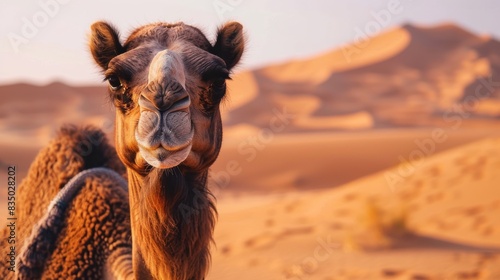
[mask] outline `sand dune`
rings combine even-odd
[[[262,74],[271,79],[279,83],[301,83],[315,85],[319,85],[327,81],[332,73],[358,68],[383,61],[395,55],[405,49],[408,45],[412,35],[404,28],[395,28],[380,35],[372,38],[368,38],[364,41],[358,41],[351,45],[316,57],[305,61],[294,61],[262,69]]]
[[[265,127],[268,121],[267,117],[273,109],[286,109],[296,117],[285,130],[290,132],[303,131],[358,129],[396,127],[420,127],[457,125],[455,119],[460,119],[460,126],[473,127],[479,123],[492,127],[498,126],[500,86],[500,61],[498,52],[500,42],[488,37],[480,37],[453,25],[445,25],[434,27],[422,27],[407,25],[389,31],[361,44],[354,44],[345,48],[357,49],[357,53],[347,60],[341,49],[307,60],[290,62],[253,71],[252,74],[257,84],[258,94],[242,105],[240,101],[228,114],[227,125],[246,123],[258,127]]]
[[[245,195],[224,197],[218,201],[219,221],[216,230],[217,251],[210,279],[311,279],[500,279],[500,198],[497,190],[500,179],[500,138],[475,143],[448,151],[422,161],[410,172],[400,166],[374,174],[334,189],[301,191],[270,195]],[[391,185],[390,176],[401,176],[397,185]]]
[[[494,131],[479,129],[468,130],[446,131],[446,140],[439,143],[430,141],[433,130],[429,129],[408,129],[404,130],[385,130],[344,133],[328,133],[268,134],[262,134],[262,130],[252,132],[248,129],[246,137],[225,139],[220,156],[212,168],[211,179],[214,186],[222,192],[255,192],[264,193],[327,188],[338,186],[364,176],[407,162],[413,158],[418,159],[420,155],[431,156],[442,151],[494,135],[500,138],[500,131]]]

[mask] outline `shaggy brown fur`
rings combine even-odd
[[[35,272],[44,279],[102,279],[106,262],[124,275],[131,274],[131,238],[127,192],[106,176],[89,178],[83,188],[69,207],[65,216],[65,226],[57,239],[53,254],[49,251],[44,270]],[[81,171],[95,167],[107,167],[124,174],[124,168],[118,159],[114,150],[108,143],[101,131],[89,127],[81,129],[71,126],[64,126],[58,136],[46,147],[40,151],[30,168],[27,176],[18,187],[16,212],[17,216],[17,224],[16,249],[18,254],[26,238],[30,235],[32,228],[41,217],[52,199],[69,179]],[[7,229],[2,230],[0,240],[0,254],[5,257],[9,247],[6,243]],[[14,279],[14,275],[3,262],[0,268],[1,279]]]
[[[196,174],[182,173],[179,169],[167,170],[154,169],[143,181],[140,197],[141,201],[137,205],[137,218],[133,220],[135,223],[134,236],[137,240],[144,259],[148,264],[148,268],[152,275],[169,275],[170,279],[203,279],[209,270],[210,255],[209,246],[212,241],[212,233],[215,223],[215,216],[216,211],[213,203],[212,196],[206,188],[206,174]],[[138,184],[131,182],[133,189]]]

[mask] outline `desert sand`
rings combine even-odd
[[[473,34],[452,24],[431,27],[407,25],[387,31],[361,44],[356,43],[308,59],[293,61],[235,74],[228,83],[229,95],[223,105],[224,141],[220,156],[211,170],[210,185],[217,198],[219,217],[215,233],[216,247],[213,251],[213,265],[208,279],[450,279],[500,279],[500,42],[490,37]],[[6,182],[6,165],[17,165],[19,179],[23,177],[37,151],[50,140],[62,123],[89,124],[101,127],[112,140],[114,113],[103,86],[73,87],[58,82],[43,86],[20,84],[0,86],[0,152],[0,182]],[[1,188],[0,221],[6,221],[6,190]]]
[[[210,279],[500,279],[500,197],[497,190],[500,179],[500,138],[484,140],[447,151],[423,160],[412,169],[400,166],[388,169],[335,188],[313,189],[297,191],[286,191],[267,195],[255,194],[235,195],[219,200],[219,222],[216,230],[217,250],[214,256],[214,264]],[[401,176],[395,185],[386,179],[392,176]]]

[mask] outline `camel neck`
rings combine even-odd
[[[186,173],[179,170],[181,169],[163,170],[154,169],[145,176],[139,174],[132,170],[128,170],[133,252],[133,262],[136,279],[173,279],[177,280],[204,279],[209,267],[210,257],[209,249],[212,238],[216,212],[211,195],[206,186],[207,171],[196,173]]]
[[[138,204],[140,200],[140,193],[141,187],[143,183],[144,177],[131,170],[127,170],[128,176],[129,199],[132,236],[132,240],[133,268],[135,279],[155,279],[147,267],[146,263],[143,257],[143,255],[140,249],[142,242],[138,239],[139,234],[137,233],[139,228],[141,224],[139,220],[139,215]]]

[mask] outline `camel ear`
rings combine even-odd
[[[95,22],[91,27],[91,33],[89,46],[94,59],[99,66],[105,71],[108,67],[108,63],[116,56],[124,52],[123,47],[120,42],[118,33],[114,27],[109,24],[105,22]]]
[[[240,23],[236,22],[230,22],[222,26],[218,31],[216,42],[213,48],[213,53],[218,56],[222,58],[225,62],[228,69],[229,70],[235,66],[239,61],[243,53],[244,49],[244,44],[243,27]]]

